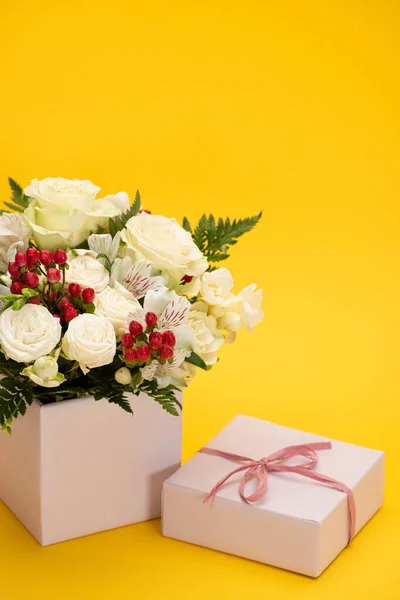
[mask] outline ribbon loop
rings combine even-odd
[[[353,491],[344,484],[334,479],[314,471],[319,459],[317,451],[332,449],[331,442],[317,442],[307,444],[296,445],[283,448],[257,461],[247,457],[211,448],[203,447],[199,452],[223,458],[244,464],[229,473],[214,486],[204,499],[204,503],[211,499],[213,501],[221,488],[234,474],[244,472],[239,485],[239,493],[243,500],[249,503],[256,503],[268,492],[268,474],[282,472],[295,473],[311,479],[347,494],[349,523],[349,543],[354,536],[355,530],[356,510]],[[257,481],[256,491],[246,496],[246,485],[255,477]],[[285,462],[296,457],[303,457],[307,461],[292,465]]]

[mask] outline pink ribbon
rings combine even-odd
[[[269,473],[295,473],[307,477],[346,494],[348,503],[349,531],[349,543],[354,536],[355,532],[356,510],[354,496],[352,490],[343,483],[327,476],[313,471],[318,462],[317,450],[325,450],[333,448],[330,442],[317,442],[286,447],[257,461],[247,457],[211,448],[204,447],[198,452],[224,458],[244,464],[229,473],[217,483],[207,495],[203,502],[214,501],[215,497],[225,482],[237,473],[244,471],[239,488],[240,495],[247,503],[254,503],[258,501],[267,493]],[[257,489],[252,493],[246,496],[246,485],[255,476],[257,480]],[[296,465],[288,465],[284,462],[296,456],[305,457],[307,460]]]

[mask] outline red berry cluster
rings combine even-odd
[[[158,319],[157,315],[153,312],[147,312],[145,316],[146,331],[139,321],[131,321],[129,325],[129,331],[122,336],[121,342],[124,348],[124,356],[126,363],[146,363],[152,358],[158,359],[164,362],[172,359],[174,355],[173,349],[176,344],[176,339],[173,331],[169,330],[162,332],[154,331],[154,327],[157,325]]]
[[[64,295],[58,303],[57,306],[59,310],[63,313],[63,317],[59,314],[55,313],[54,316],[59,318],[67,323],[68,323],[79,315],[78,311],[85,312],[93,312],[94,308],[95,308],[93,303],[95,296],[95,291],[91,288],[85,288],[82,290],[80,285],[76,283],[71,283],[68,287],[68,295]]]
[[[68,287],[68,294],[65,288],[65,271],[68,267],[67,262],[67,255],[64,250],[58,249],[53,253],[48,250],[38,250],[34,248],[28,248],[26,253],[18,251],[15,256],[14,261],[9,262],[8,269],[12,279],[10,290],[13,294],[21,294],[23,289],[27,287],[36,289],[38,295],[30,297],[26,302],[37,304],[44,304],[53,314],[57,318],[68,323],[78,315],[78,311],[83,312],[94,312],[95,308],[93,302],[96,292],[91,288],[82,289],[78,283],[71,283]],[[42,274],[42,282],[39,281]]]
[[[12,278],[11,293],[19,295],[24,287],[35,288],[39,285],[39,275],[46,274],[49,283],[58,283],[61,278],[61,271],[51,265],[65,265],[67,261],[67,256],[64,250],[58,249],[53,254],[46,250],[39,251],[35,248],[28,248],[26,252],[17,251],[14,260],[9,263],[8,270]],[[40,303],[37,297],[32,297],[29,301],[33,303]],[[42,267],[46,268],[48,272],[44,272]]]

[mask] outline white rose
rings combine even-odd
[[[10,247],[14,244],[19,244],[20,249],[24,252],[27,247],[31,233],[30,229],[26,225],[22,215],[14,213],[4,213],[0,217],[0,273],[4,274],[7,272],[8,264],[10,260],[9,251]]]
[[[57,248],[72,248],[78,245],[87,238],[90,233],[106,223],[109,217],[114,217],[121,213],[121,209],[112,201],[105,199],[95,200],[96,196],[100,189],[89,181],[71,180],[60,178],[46,178],[40,181],[35,178],[25,190],[25,194],[32,199],[24,214],[26,222],[31,228],[35,239],[40,248],[53,251]]]
[[[117,289],[107,286],[101,294],[96,295],[95,300],[96,309],[95,314],[100,316],[107,317],[114,327],[116,335],[118,339],[126,332],[128,331],[130,319],[129,315],[135,310],[140,309],[141,306],[131,293],[128,297],[129,292],[124,293]]]
[[[61,328],[59,319],[54,318],[52,314],[43,306],[31,304],[27,304],[15,312],[11,307],[0,314],[0,342],[1,348],[6,357],[18,362],[30,363],[43,356],[48,354],[56,347],[60,340],[61,336]]]
[[[128,220],[126,227],[122,232],[122,238],[128,246],[150,261],[158,268],[170,272],[178,283],[184,275],[199,276],[207,269],[207,259],[193,241],[191,234],[181,227],[176,220],[157,215],[151,215],[144,212]]]
[[[99,260],[89,253],[84,253],[77,256],[69,261],[69,270],[66,270],[66,279],[67,283],[78,283],[82,288],[91,287],[96,293],[96,294],[101,292],[109,285],[109,275],[107,270]]]
[[[21,374],[30,378],[35,383],[43,387],[48,387],[50,388],[57,387],[65,381],[64,375],[58,372],[58,364],[56,359],[51,356],[44,356],[37,359],[32,366],[26,367],[21,373]]]
[[[197,302],[192,305],[188,320],[188,324],[193,330],[196,342],[193,346],[194,351],[202,358],[207,365],[214,365],[217,361],[217,350],[224,344],[224,337],[222,333],[218,331],[216,318],[212,315],[207,315],[208,307],[204,302]]]
[[[209,305],[214,306],[225,305],[232,299],[233,295],[231,292],[233,285],[233,279],[231,274],[227,268],[221,268],[204,274],[201,279],[199,297],[205,301]]]
[[[86,313],[80,315],[71,321],[65,334],[62,343],[62,350],[67,358],[78,362],[82,371],[86,374],[88,370],[106,365],[112,362],[116,352],[116,338],[114,328],[111,322],[104,317],[99,316],[92,314]]]

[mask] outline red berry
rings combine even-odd
[[[68,296],[64,296],[59,302],[58,304],[58,308],[63,311],[65,311],[68,307],[72,306],[70,299]]]
[[[193,279],[193,276],[189,275],[184,275],[182,279],[182,282],[186,284],[190,283]]]
[[[176,338],[174,333],[170,330],[167,330],[162,333],[162,343],[167,345],[173,348],[176,344]]]
[[[50,251],[46,250],[42,250],[39,254],[39,258],[42,264],[46,266],[50,264],[53,260],[53,255]]]
[[[61,249],[57,249],[55,250],[53,258],[55,263],[59,265],[65,264],[67,261],[67,255],[65,251]]]
[[[145,213],[150,214],[151,214],[151,211],[145,209],[141,209],[139,212],[139,214]]]
[[[32,304],[39,305],[41,304],[40,299],[36,296],[32,296],[34,297],[30,297],[27,301],[27,304]]]
[[[140,361],[145,362],[150,358],[150,350],[148,346],[146,345],[142,345],[137,348],[138,357]]]
[[[124,356],[125,356],[125,360],[128,364],[129,363],[136,361],[138,357],[138,353],[136,349],[130,348],[126,348]]]
[[[22,290],[25,286],[21,281],[14,281],[11,285],[10,290],[12,294],[21,294]]]
[[[85,288],[82,292],[82,298],[84,302],[84,303],[89,304],[93,302],[95,295],[95,291],[91,288]]]
[[[68,288],[71,297],[75,297],[79,296],[81,289],[80,285],[77,283],[71,283]]]
[[[160,356],[161,360],[167,360],[173,357],[174,353],[172,348],[170,346],[163,344],[160,349]]]
[[[162,335],[158,332],[152,332],[149,337],[149,344],[151,349],[155,350],[159,348],[161,346],[162,342]]]
[[[34,248],[30,247],[29,249],[28,247],[26,254],[28,263],[34,264],[35,263],[39,261],[39,255],[40,257],[39,251]]]
[[[15,262],[18,267],[22,267],[26,265],[27,263],[27,258],[25,254],[23,252],[19,251],[18,251],[15,256]]]
[[[143,327],[140,322],[136,321],[131,321],[129,325],[129,329],[130,333],[134,336],[140,335],[143,331]]]
[[[19,268],[15,262],[13,261],[8,263],[8,270],[12,278],[18,278],[20,274],[20,272]]]
[[[61,274],[59,270],[56,268],[49,268],[47,271],[47,277],[49,282],[51,283],[55,283],[59,282],[61,278]]]
[[[125,348],[131,348],[134,342],[134,338],[132,334],[130,333],[126,333],[122,335],[121,342]]]
[[[27,287],[33,288],[37,286],[39,282],[39,278],[37,274],[32,272],[26,272],[24,275],[24,280]]]
[[[72,306],[70,306],[66,308],[64,312],[64,318],[67,323],[68,323],[72,320],[77,317],[77,313],[76,309]]]
[[[145,320],[147,325],[150,327],[151,327],[155,326],[158,320],[156,313],[152,312],[147,312],[145,316]]]

